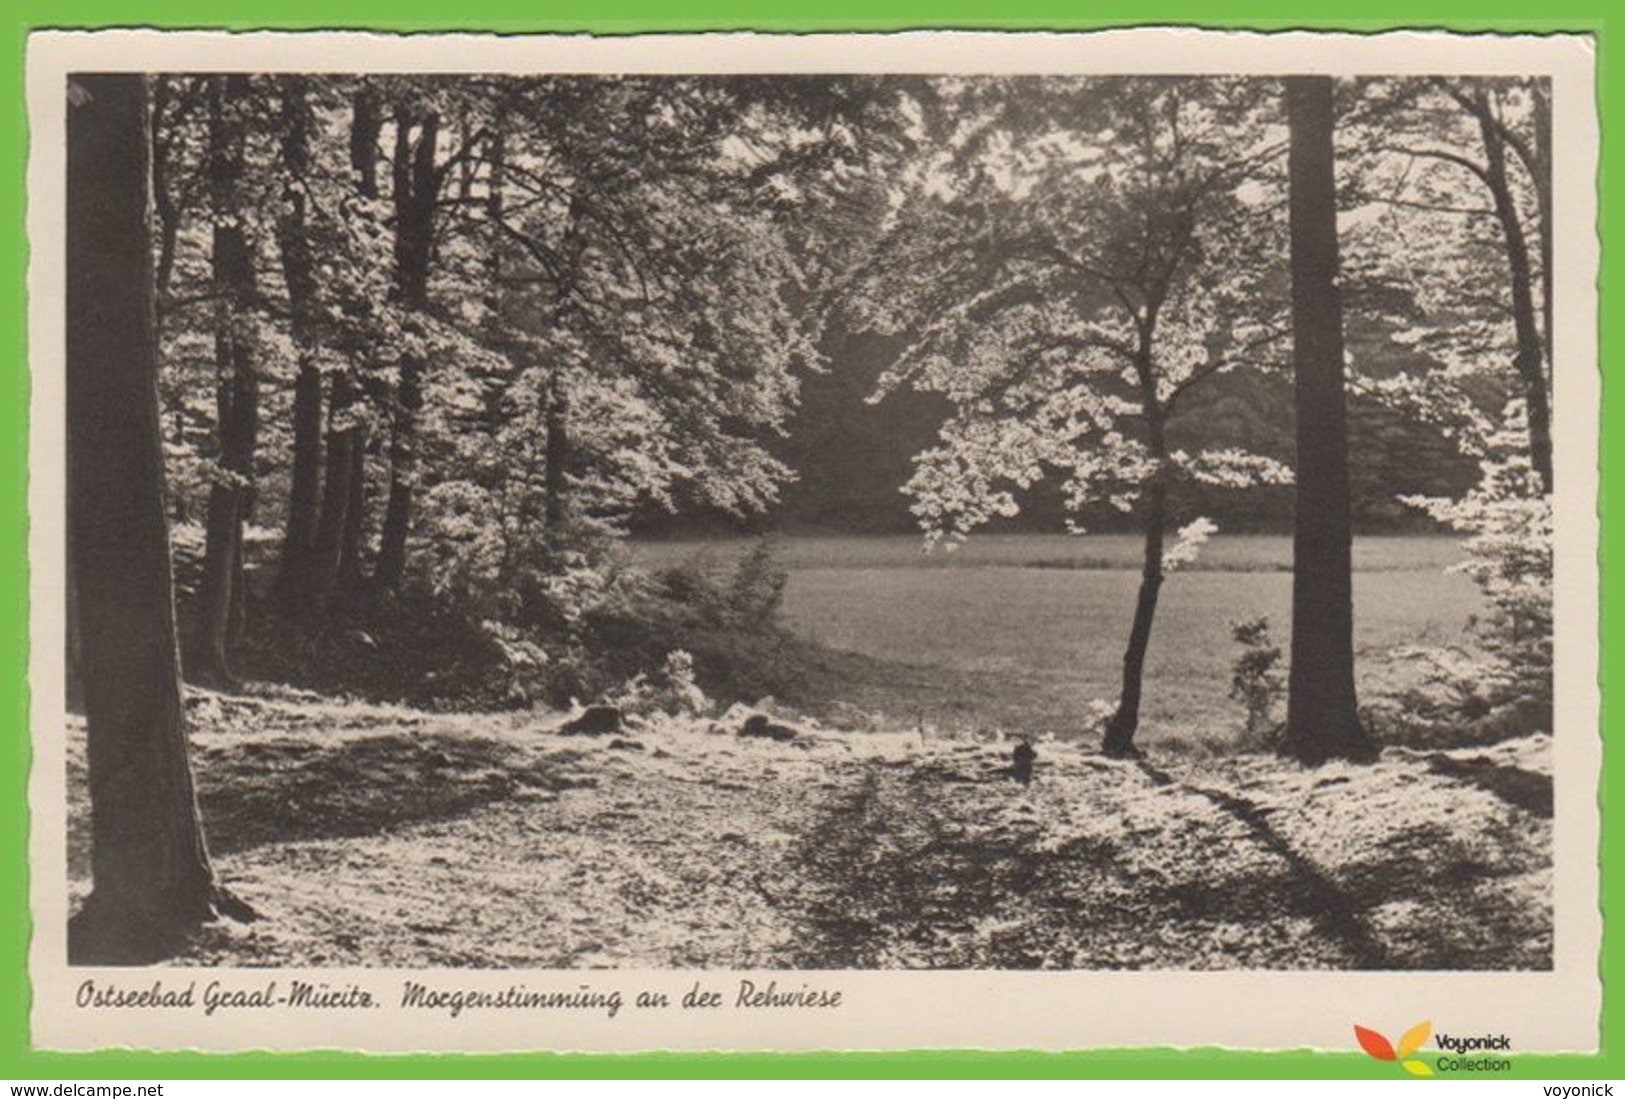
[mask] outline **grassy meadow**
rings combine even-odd
[[[974,538],[955,551],[924,553],[915,537],[795,537],[782,540],[782,559],[789,571],[783,614],[796,633],[833,651],[805,703],[842,697],[860,709],[948,733],[1074,734],[1086,723],[1090,700],[1114,701],[1138,577],[1139,539],[1128,535],[992,535]],[[1290,638],[1291,541],[1286,536],[1220,535],[1206,545],[1197,564],[1171,576],[1164,586],[1148,659],[1142,742],[1217,743],[1239,736],[1245,713],[1228,695],[1231,664],[1236,654],[1230,622],[1267,615],[1283,648]],[[1389,672],[1382,656],[1399,644],[1458,642],[1480,602],[1467,579],[1444,571],[1462,555],[1452,537],[1395,536],[1358,538],[1355,547],[1356,638],[1363,689],[1373,692]],[[651,564],[675,564],[698,555],[726,562],[748,545],[742,541],[640,543],[634,552]]]

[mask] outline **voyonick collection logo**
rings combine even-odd
[[[1420,1077],[1433,1077],[1437,1072],[1451,1073],[1510,1072],[1512,1065],[1510,1059],[1489,1055],[1497,1051],[1511,1051],[1510,1037],[1504,1033],[1466,1036],[1439,1033],[1434,1044],[1441,1052],[1432,1065],[1415,1055],[1432,1034],[1430,1020],[1424,1020],[1405,1031],[1396,1043],[1391,1043],[1381,1032],[1357,1024],[1353,1027],[1358,1044],[1367,1055],[1381,1061],[1396,1062],[1410,1074]]]

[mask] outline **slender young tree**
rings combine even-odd
[[[357,460],[357,446],[361,428],[345,421],[355,400],[352,379],[342,374],[334,379],[329,396],[325,439],[326,461],[323,473],[317,524],[312,537],[308,601],[311,606],[319,606],[331,597],[338,584],[346,530],[349,525],[352,486],[365,475]]]
[[[195,185],[182,162],[188,129],[201,101],[202,79],[159,74],[152,79],[152,181],[154,205],[157,222],[156,293],[155,306],[160,336],[164,327],[166,299],[171,291],[177,258],[180,230],[190,205],[195,202]]]
[[[1536,282],[1524,220],[1508,174],[1508,148],[1517,135],[1504,124],[1496,104],[1484,90],[1478,89],[1471,93],[1457,93],[1458,99],[1476,120],[1485,152],[1481,178],[1490,192],[1502,231],[1508,270],[1515,338],[1514,368],[1523,385],[1528,421],[1531,458],[1543,491],[1549,495],[1554,489],[1551,425],[1551,404],[1547,342],[1550,338],[1550,187],[1544,173],[1535,163],[1535,155],[1525,152],[1525,161],[1540,200],[1540,223],[1545,259],[1544,272],[1547,309],[1545,333],[1541,329],[1534,298]]]
[[[131,964],[162,958],[191,929],[223,910],[247,914],[216,887],[195,800],[182,707],[157,402],[148,112],[144,77],[132,73],[74,76],[70,82],[67,175],[67,264],[68,504],[74,590],[87,723],[94,891],[70,925],[69,956],[78,964]]]
[[[1331,77],[1292,77],[1285,82],[1290,140],[1289,187],[1292,318],[1297,447],[1292,629],[1288,721],[1281,750],[1304,762],[1317,763],[1333,757],[1356,758],[1371,754],[1371,745],[1359,721],[1354,680],[1351,525],[1341,297],[1338,282],[1337,213],[1333,150],[1334,92]]]
[[[926,189],[880,247],[851,296],[860,324],[912,337],[881,385],[910,384],[945,396],[956,406],[935,447],[919,455],[907,490],[928,537],[959,539],[993,519],[1017,514],[1020,493],[1051,477],[1059,481],[1073,530],[1088,510],[1106,504],[1136,517],[1142,538],[1140,579],[1121,667],[1117,703],[1103,733],[1104,752],[1134,755],[1154,623],[1166,577],[1189,560],[1216,526],[1199,516],[1175,530],[1175,491],[1197,483],[1233,488],[1286,480],[1287,472],[1269,457],[1232,448],[1180,446],[1173,433],[1190,394],[1218,375],[1241,369],[1272,369],[1285,330],[1272,281],[1281,248],[1279,217],[1273,211],[1280,149],[1266,124],[1272,111],[1248,85],[1203,79],[1130,78],[1058,81],[1026,87],[1025,112],[1001,126],[945,199],[934,199],[950,166],[932,166],[922,174]]]
[[[1345,260],[1353,260],[1357,278],[1401,290],[1391,322],[1406,332],[1406,342],[1441,365],[1428,376],[1390,388],[1428,418],[1459,420],[1458,434],[1475,455],[1500,428],[1500,415],[1487,415],[1469,395],[1509,361],[1524,408],[1526,445],[1541,493],[1550,494],[1553,483],[1551,419],[1552,293],[1552,220],[1549,89],[1544,81],[1525,78],[1454,77],[1382,79],[1366,83],[1347,143],[1363,176],[1361,203],[1387,210],[1383,219],[1344,240]]]

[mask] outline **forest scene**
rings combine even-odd
[[[1507,970],[1552,968],[1552,109],[1549,82],[1526,77],[423,75],[183,72],[70,76],[67,118],[67,628],[69,955],[74,964],[522,968]]]

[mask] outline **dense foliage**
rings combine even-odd
[[[230,683],[230,665],[342,688],[346,674],[380,692],[479,704],[609,696],[744,697],[781,691],[796,679],[794,646],[775,619],[785,577],[765,548],[730,574],[702,564],[651,573],[618,548],[628,532],[721,523],[891,529],[909,510],[931,538],[960,539],[979,527],[1138,530],[1158,586],[1216,529],[1281,529],[1291,521],[1292,415],[1286,316],[1285,120],[1270,81],[1208,78],[849,78],[250,76],[151,77],[162,423],[190,672]],[[1350,370],[1353,510],[1367,528],[1438,523],[1462,531],[1488,603],[1473,680],[1496,696],[1458,706],[1500,711],[1549,678],[1549,563],[1543,441],[1550,373],[1549,103],[1532,81],[1390,79],[1341,83],[1337,140]],[[458,639],[439,668],[431,638]]]
[[[585,621],[660,585],[646,576],[629,581],[611,549],[634,515],[694,508],[745,516],[771,505],[791,473],[768,447],[795,405],[799,374],[813,363],[811,298],[839,245],[812,241],[783,215],[787,196],[840,198],[854,146],[850,121],[869,100],[840,101],[826,85],[789,93],[748,80],[575,77],[488,79],[161,76],[153,79],[160,231],[157,265],[164,344],[163,382],[172,510],[184,544],[200,544],[188,605],[196,668],[229,683],[224,651],[243,640],[249,602],[265,600],[274,574],[277,613],[320,623],[334,611],[371,620],[409,588],[501,635],[516,629],[574,649]]]

